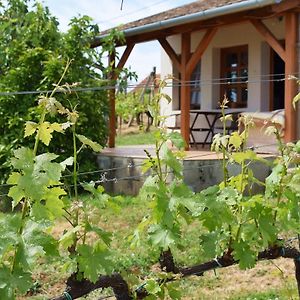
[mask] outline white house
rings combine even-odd
[[[161,78],[170,74],[174,75],[173,86],[165,91],[174,99],[171,103],[162,103],[162,113],[167,114],[174,112],[180,113],[181,120],[180,127],[184,139],[188,142],[190,138],[191,110],[196,109],[206,111],[217,108],[225,94],[230,102],[230,107],[249,112],[270,111],[284,108],[285,114],[285,141],[292,141],[299,137],[300,130],[297,114],[292,105],[292,100],[298,91],[296,80],[289,80],[291,76],[299,77],[300,61],[299,38],[300,0],[200,0],[150,17],[123,25],[127,48],[117,66],[119,69],[123,66],[135,44],[157,39],[162,46],[161,73]],[[103,37],[107,33],[102,33],[95,41],[94,46],[100,45]],[[114,103],[112,94],[111,102],[113,108]],[[114,131],[112,122],[110,132]],[[114,141],[112,132],[110,141]],[[112,107],[112,118],[114,112]]]

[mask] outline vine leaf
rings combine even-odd
[[[64,203],[61,198],[61,196],[63,196],[67,194],[62,188],[58,187],[49,188],[44,200],[46,201],[45,206],[50,214],[49,217],[50,218],[63,216],[64,212]]]
[[[73,165],[74,159],[73,157],[70,157],[66,159],[59,164],[62,166],[63,171],[65,170],[66,166],[70,166]]]
[[[77,261],[79,265],[79,271],[84,273],[84,277],[90,280],[95,283],[98,278],[100,273],[105,272],[109,273],[111,269],[111,263],[109,259],[109,253],[106,246],[103,243],[97,242],[92,246],[85,244],[79,245],[77,249],[78,253]]]
[[[11,162],[12,166],[16,169],[27,171],[32,170],[32,162],[34,158],[33,152],[31,149],[23,147],[21,147],[14,151],[14,156],[11,160]]]
[[[63,132],[63,130],[60,124],[56,123],[50,124],[52,123],[46,122],[45,122],[41,124],[39,128],[39,139],[47,146],[48,146],[52,138],[52,134],[54,131],[59,132]]]
[[[27,123],[26,121],[25,128],[25,132],[24,137],[26,137],[30,136],[35,133],[38,127],[38,124],[34,122],[30,121],[28,121]]]
[[[66,231],[60,239],[59,241],[59,245],[64,249],[68,249],[68,247],[72,246],[74,242],[76,235],[76,234],[81,228],[82,227],[78,225],[67,231]]]
[[[25,196],[25,194],[23,190],[18,187],[20,186],[14,186],[10,188],[8,195],[10,197],[13,199],[12,206],[12,208],[15,208],[19,203]]]
[[[167,137],[168,137],[177,149],[181,149],[185,146],[185,142],[182,137],[180,133],[178,132],[172,131],[174,132],[169,133]]]
[[[178,233],[174,231],[177,229],[173,228],[171,230],[167,228],[163,227],[159,225],[154,225],[149,228],[150,241],[151,240],[154,246],[155,245],[156,245],[160,247],[160,248],[167,249],[178,240]]]
[[[39,222],[34,221],[30,220],[26,225],[24,229],[24,240],[30,261],[36,256],[41,256],[45,253],[48,257],[55,256],[59,255],[57,246],[58,246],[57,241],[50,235],[47,232],[49,229],[48,223],[43,220]]]
[[[161,287],[159,285],[157,281],[151,278],[150,278],[147,282],[145,286],[145,288],[149,294],[155,295],[161,291]]]
[[[242,241],[244,240],[238,240],[240,241],[235,241],[233,244],[234,249],[233,254],[234,258],[239,261],[239,265],[241,269],[246,269],[254,267],[256,262],[257,254],[250,247],[247,242]]]
[[[94,152],[100,152],[102,148],[98,143],[94,142],[88,138],[83,135],[77,134],[76,135],[78,139],[79,139],[81,143],[85,145],[90,147]]]
[[[217,232],[211,232],[204,235],[204,234],[200,236],[201,244],[204,251],[206,257],[215,257],[217,254],[217,242],[219,238],[219,236]]]
[[[235,149],[237,149],[242,145],[243,141],[243,139],[242,138],[238,132],[233,132],[230,137],[229,140],[229,144],[233,145]]]

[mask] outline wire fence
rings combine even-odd
[[[174,78],[165,80],[167,81],[165,88],[170,88],[184,86],[188,86],[192,87],[197,86],[218,85],[245,84],[257,84],[261,83],[282,82],[288,80],[295,80],[299,77],[299,73],[295,73],[288,76],[284,74],[269,74],[250,76],[223,77],[206,80],[205,79],[184,81]],[[73,88],[71,86],[68,92],[72,93],[106,91],[114,89],[118,86],[117,82],[112,82],[108,80],[102,80],[100,86],[84,87],[79,87]],[[30,95],[49,94],[54,90],[28,90],[24,91],[0,91],[0,96]],[[154,83],[150,84],[142,83],[130,83],[125,86],[129,89],[139,88],[143,89],[144,87],[151,88],[156,88],[158,84]],[[65,93],[65,90],[59,89],[55,92],[60,93]]]

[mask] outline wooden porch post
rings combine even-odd
[[[115,100],[116,91],[115,86],[115,82],[117,79],[116,65],[115,58],[115,53],[113,52],[109,54],[108,59],[109,66],[110,66],[112,70],[109,75],[109,78],[110,82],[109,81],[110,88],[108,92],[109,102],[109,127],[108,146],[111,148],[115,148],[116,124]],[[128,44],[118,63],[117,68],[119,70],[121,70],[124,66],[133,49],[135,45],[135,44],[131,43],[133,44]]]
[[[109,75],[109,85],[110,87],[108,91],[109,101],[109,130],[108,145],[110,148],[114,148],[115,146],[116,125],[115,101],[115,71],[114,73],[115,67],[115,53],[110,53],[108,57],[109,66],[113,69],[112,70]]]
[[[289,81],[288,76],[295,75],[297,68],[297,37],[298,21],[297,14],[292,12],[285,13],[285,35],[286,51],[285,74],[285,131],[285,142],[294,141],[297,137],[297,115],[295,109],[293,108],[292,101],[297,92],[297,86],[296,81],[291,79]]]
[[[190,85],[189,87],[190,76],[187,71],[187,67],[190,56],[191,50],[191,33],[183,33],[181,37],[181,95],[180,93],[181,99],[181,134],[187,145],[186,148],[187,151],[189,148],[190,124]]]

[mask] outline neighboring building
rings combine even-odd
[[[172,90],[168,90],[173,100],[170,104],[162,102],[162,113],[167,114],[179,110],[181,114],[181,133],[188,142],[190,134],[190,109],[197,109],[207,110],[217,108],[225,93],[230,101],[230,106],[253,112],[285,109],[285,141],[291,141],[300,136],[299,123],[297,119],[297,113],[292,106],[292,100],[298,91],[298,87],[295,80],[288,80],[289,75],[299,77],[300,60],[299,41],[299,26],[300,0],[200,0],[123,26],[127,48],[122,64],[126,60],[135,44],[152,40],[158,40],[163,48],[161,63],[161,78],[172,73],[182,85],[175,84]],[[187,82],[192,84],[183,84]]]

